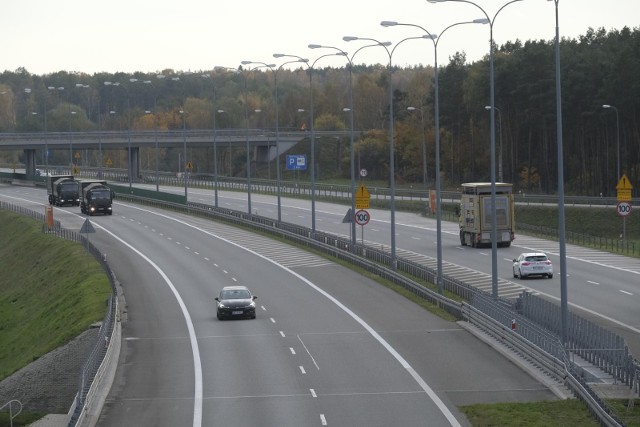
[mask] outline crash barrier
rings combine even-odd
[[[42,232],[52,233],[59,237],[82,244],[86,251],[90,253],[100,264],[109,278],[112,290],[111,294],[108,299],[106,312],[101,324],[96,340],[81,369],[79,376],[77,393],[68,415],[68,427],[77,426],[84,416],[87,405],[98,389],[97,384],[94,380],[103,376],[106,370],[106,363],[103,363],[114,350],[112,343],[117,318],[118,306],[115,276],[109,266],[105,256],[83,235],[77,232],[61,228],[59,221],[54,221],[54,227],[47,227],[45,215],[23,207],[0,201],[0,209],[12,211],[21,215],[25,215],[43,223]]]

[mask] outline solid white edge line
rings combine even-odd
[[[202,367],[198,344],[194,326],[187,308],[180,294],[164,271],[145,255],[128,243],[104,227],[94,223],[93,225],[103,230],[129,248],[150,264],[162,277],[173,293],[183,313],[188,330],[193,357],[195,379],[193,427],[202,427],[203,386]]]

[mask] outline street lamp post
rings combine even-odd
[[[311,49],[323,48],[332,49],[339,53],[336,55],[344,56],[347,60],[349,64],[349,107],[342,108],[344,112],[349,112],[350,128],[350,182],[351,204],[350,232],[351,240],[351,249],[355,252],[356,244],[356,224],[354,219],[355,213],[355,150],[354,121],[353,84],[352,86],[353,74],[353,61],[356,54],[363,49],[370,47],[379,46],[376,42],[375,44],[366,45],[359,48],[349,57],[347,52],[335,46],[328,46],[316,44],[310,44],[307,46]],[[360,164],[357,168],[360,169]]]
[[[498,160],[498,179],[500,182],[504,182],[503,177],[503,160],[502,129],[502,113],[499,107],[493,107],[498,112],[499,124],[499,133],[500,137],[499,137]],[[485,110],[491,110],[491,106],[485,106]]]
[[[48,159],[49,155],[48,150],[48,140],[47,109],[47,104],[45,99],[45,145],[47,153],[46,158],[47,164],[48,166]],[[59,95],[60,91],[64,90],[64,87],[59,87],[49,86],[47,87],[48,91],[57,91]]]
[[[159,192],[159,149],[158,144],[157,107],[157,93],[156,89],[151,80],[145,80],[141,83],[151,86],[153,90],[154,94],[153,116],[154,126],[154,138],[155,160],[155,171],[156,191]]]
[[[491,231],[492,251],[492,297],[498,298],[497,247],[497,229],[496,206],[496,189],[495,128],[495,114],[494,110],[495,104],[494,53],[493,26],[498,15],[503,9],[509,5],[524,0],[512,0],[501,6],[491,19],[485,10],[477,4],[469,0],[427,0],[431,3],[452,2],[468,3],[479,9],[485,16],[488,21],[490,28],[490,105],[491,109],[490,116],[490,146],[491,168],[490,172],[491,178],[491,221],[492,227]]]
[[[254,61],[243,61],[242,64],[257,64],[268,68],[272,71],[274,78],[274,106],[275,110],[276,150],[275,156],[276,160],[276,185],[277,207],[277,212],[278,222],[281,222],[281,175],[280,158],[279,145],[280,141],[279,132],[279,112],[278,89],[278,81],[277,77],[279,72],[283,66],[291,63],[304,62],[304,61],[300,59],[285,62],[276,68],[276,64],[268,64],[264,62]],[[277,58],[276,54],[272,55]]]
[[[297,55],[277,53],[272,55],[276,58],[281,58],[286,57],[295,58],[298,60],[292,62],[300,62],[308,66],[310,98],[310,134],[311,142],[310,140],[311,174],[311,201],[312,221],[311,226],[312,232],[312,236],[315,236],[316,229],[315,192],[315,170],[316,166],[315,161],[315,142],[314,119],[313,85],[312,81],[312,77],[315,64],[321,59],[330,56],[336,56],[336,53],[326,54],[319,57],[311,64],[309,64],[309,60]]]
[[[380,24],[386,27],[393,26],[409,26],[418,28],[425,32],[433,42],[434,48],[434,80],[435,84],[434,91],[434,105],[435,115],[434,119],[435,147],[435,176],[436,198],[436,225],[437,275],[436,279],[438,292],[443,293],[442,239],[441,196],[440,146],[439,105],[439,71],[437,51],[439,42],[446,31],[458,25],[471,24],[487,24],[490,20],[483,18],[470,21],[457,22],[446,27],[442,31],[439,36],[431,33],[421,26],[414,24],[404,23],[400,23],[392,21],[384,21]]]
[[[185,201],[187,200],[188,194],[187,190],[188,186],[187,158],[186,137],[186,111],[183,109],[178,112],[182,115],[183,123],[183,155],[184,159],[183,160],[185,165],[183,169],[184,179],[184,187]]]
[[[561,91],[560,52],[559,13],[559,0],[547,0],[554,2],[555,8],[555,69],[556,91],[557,145],[558,179],[558,220],[559,242],[560,270],[561,294],[561,333],[562,341],[566,348],[568,341],[568,297],[567,280],[566,257],[565,220],[564,187],[563,143],[563,138],[562,134],[563,130],[562,114]]]
[[[393,54],[400,44],[408,40],[421,39],[429,38],[427,36],[419,37],[409,37],[404,39],[397,43],[391,51],[387,48],[392,44],[389,42],[381,42],[375,39],[351,36],[347,36],[342,39],[348,42],[358,40],[370,41],[384,48],[387,53],[389,60],[388,65],[389,79],[388,86],[389,108],[389,129],[390,151],[389,155],[390,181],[390,207],[391,245],[391,266],[394,271],[397,267],[395,232],[395,170],[394,123],[393,100],[393,89],[392,78],[393,76],[392,61]]]
[[[425,130],[424,119],[424,115],[423,108],[418,108],[410,106],[406,110],[411,111],[419,110],[420,112],[421,125],[422,147],[422,154],[423,176],[423,191],[427,191],[427,162],[426,145]]]
[[[617,167],[616,171],[617,175],[616,178],[618,181],[621,177],[620,162],[620,145],[619,122],[619,114],[618,110],[615,106],[607,104],[603,104],[601,108],[608,109],[613,109],[615,113],[616,117],[616,141],[617,163]]]

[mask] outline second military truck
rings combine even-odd
[[[112,215],[112,202],[114,195],[113,191],[108,187],[106,181],[100,180],[80,180],[79,182],[81,194],[81,203],[80,201],[81,212],[91,216],[97,213]]]
[[[492,224],[491,183],[482,182],[478,183],[462,183],[462,190],[459,215],[460,237],[461,245],[475,247],[491,245]],[[515,236],[514,201],[512,191],[512,184],[504,183],[495,183],[496,189],[495,201],[497,246],[509,247]]]
[[[69,205],[76,206],[80,205],[80,199],[78,183],[72,175],[50,175],[46,177],[46,183],[48,195],[48,200],[50,205],[60,206]]]

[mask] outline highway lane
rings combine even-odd
[[[573,245],[567,245],[568,296],[571,309],[615,329],[626,337],[635,354],[640,356],[640,312],[637,308],[640,304],[640,260]],[[560,300],[559,246],[557,242],[517,234],[511,248],[498,248],[498,261],[499,295],[509,298],[517,296],[525,289],[548,297],[556,301]],[[443,222],[443,257],[445,274],[452,274],[481,289],[491,292],[491,248],[473,248],[460,246],[457,223]],[[436,248],[436,220],[424,218],[416,214],[396,212],[396,241],[398,256],[411,258],[416,254],[416,259],[435,266]],[[534,279],[522,280],[513,278],[512,261],[520,252],[543,251],[549,255],[554,264],[556,273],[552,279]],[[360,242],[362,230],[367,244],[380,245],[388,249],[390,242],[390,217],[388,211],[370,208],[371,220],[365,227],[357,226],[357,237]],[[341,222],[347,210],[348,206],[316,202],[316,225],[318,230],[344,235],[349,235],[348,225]],[[310,201],[282,198],[282,220],[310,227]],[[277,218],[276,197],[252,194],[252,205],[254,212],[267,217]],[[246,212],[246,194],[219,191],[219,206]],[[212,190],[190,190],[190,201],[213,204]]]
[[[143,262],[123,243],[133,241],[138,251],[147,254],[176,287],[193,323],[202,374],[202,425],[346,425],[423,425],[427,418],[435,425],[465,425],[465,420],[457,411],[455,405],[495,401],[553,399],[553,395],[544,387],[462,329],[429,314],[394,293],[335,264],[284,245],[239,230],[180,215],[166,214],[118,202],[113,216],[90,218],[98,232],[90,237],[118,267],[127,301],[128,320],[124,325],[124,344],[117,377],[99,425],[184,425],[190,414],[198,414],[198,369],[184,314],[159,271]],[[249,283],[259,298],[258,320],[253,321],[215,321],[212,299],[221,285],[230,283]],[[41,210],[42,190],[0,187],[0,196],[10,195],[12,201],[25,200]],[[79,229],[85,218],[73,208],[55,209],[57,218]],[[281,256],[288,267],[279,267],[269,260]],[[263,254],[248,252],[237,245],[250,246]],[[449,410],[458,421],[445,417]]]

